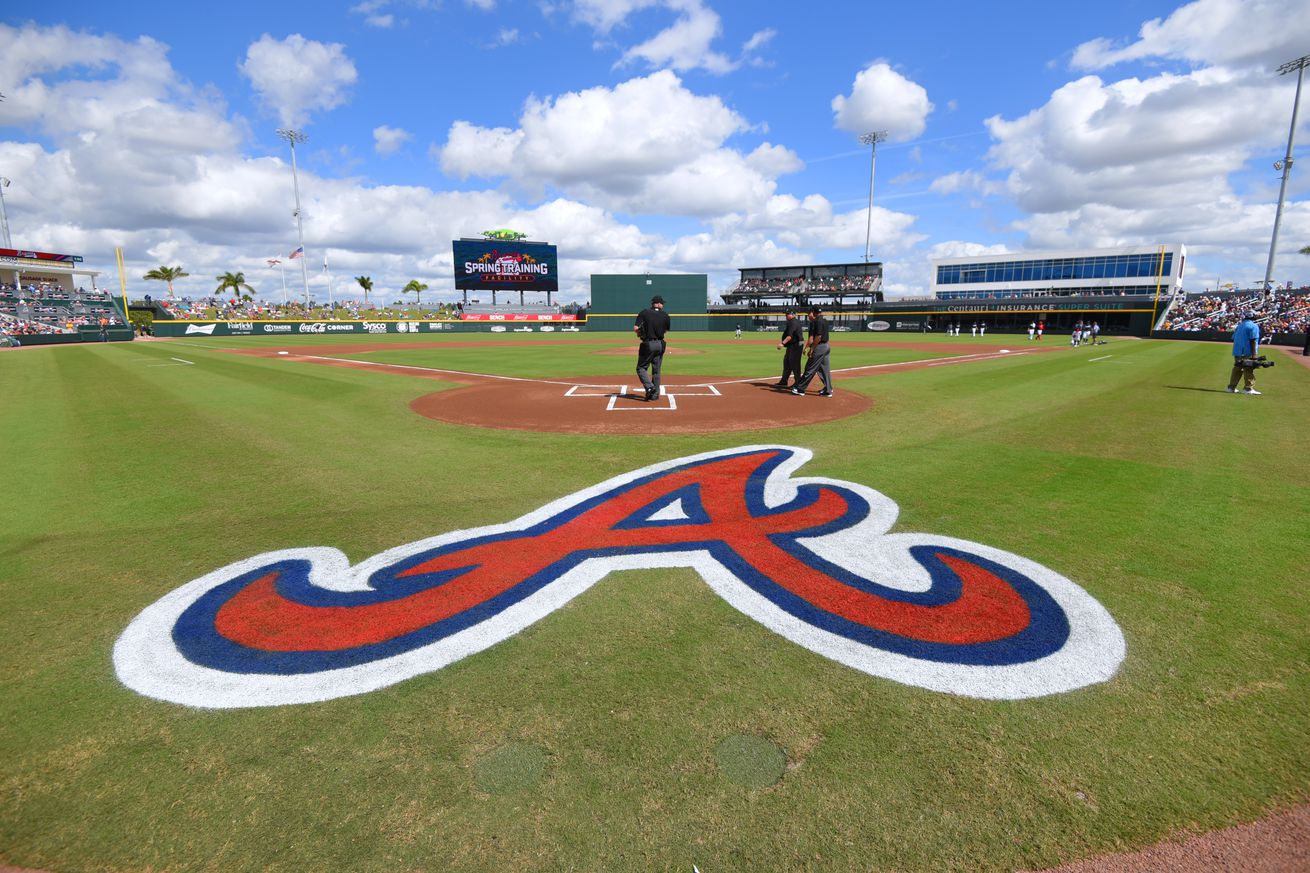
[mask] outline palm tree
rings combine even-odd
[[[149,280],[166,281],[168,289],[168,297],[174,298],[173,286],[173,282],[178,279],[188,276],[189,274],[183,270],[181,266],[171,267],[162,265],[147,272],[143,277],[144,280]]]
[[[412,293],[416,293],[416,305],[421,305],[421,293],[428,289],[429,285],[421,283],[417,280],[411,280],[402,290],[401,294]]]
[[[252,302],[253,298],[250,294],[241,293],[243,288],[255,291],[253,287],[246,282],[243,272],[228,273],[215,277],[219,283],[215,290],[215,294],[223,294],[226,289],[232,289],[240,300]]]
[[[1302,247],[1298,252],[1303,255],[1310,255],[1310,245]]]
[[[364,302],[367,307],[368,301],[368,295],[374,286],[371,277],[365,276],[359,276],[354,279],[364,291]]]

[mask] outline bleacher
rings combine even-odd
[[[101,318],[107,319],[110,326],[118,327],[124,324],[121,314],[108,294],[102,291],[89,291],[80,288],[70,289],[47,283],[16,286],[9,284],[0,284],[0,316],[4,317],[3,333],[14,335],[76,334],[79,328],[98,327]]]
[[[834,303],[865,301],[868,305],[881,298],[880,283],[872,276],[814,277],[796,277],[746,278],[739,281],[721,295],[725,305],[734,308],[742,307],[771,309],[790,304],[803,305],[809,302]]]
[[[1230,291],[1199,295],[1186,295],[1172,302],[1161,323],[1164,330],[1196,332],[1205,331],[1231,331],[1248,314],[1261,329],[1262,335],[1269,336],[1276,334],[1304,334],[1310,325],[1310,287],[1293,290],[1275,290],[1267,293],[1262,289]]]

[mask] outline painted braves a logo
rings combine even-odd
[[[200,707],[245,707],[318,701],[374,690],[447,665],[506,639],[554,611],[614,570],[690,566],[729,604],[790,641],[862,672],[937,691],[984,698],[1017,699],[1067,691],[1110,679],[1126,653],[1122,634],[1107,610],[1073,582],[1021,556],[971,542],[926,534],[889,533],[898,509],[887,496],[857,483],[791,476],[812,456],[805,448],[750,446],[676,459],[619,476],[554,502],[509,524],[452,532],[390,550],[354,566],[335,548],[304,548],[266,553],[225,567],[178,588],[140,613],[116,642],[113,659],[120,680],[143,695]]]

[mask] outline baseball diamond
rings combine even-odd
[[[0,23],[0,873],[232,871],[236,873],[1081,873],[1310,872],[1310,159],[1310,18],[1305,0],[1111,0],[1107,3],[751,3],[720,0],[354,0],[341,4],[11,3]]]
[[[556,869],[556,859],[627,870],[616,835],[671,869],[692,856],[700,869],[759,869],[847,833],[830,867],[1032,869],[1160,839],[1182,825],[1170,798],[1187,796],[1186,822],[1203,829],[1261,816],[1270,785],[1292,799],[1303,784],[1305,616],[1295,559],[1280,547],[1304,527],[1292,505],[1263,506],[1264,468],[1230,447],[1227,435],[1254,422],[1279,458],[1301,453],[1309,368],[1279,365],[1260,375],[1271,405],[1210,388],[1216,356],[1207,344],[1122,340],[1087,348],[1003,338],[831,336],[835,396],[780,391],[776,342],[675,331],[655,401],[617,363],[634,341],[589,331],[572,335],[203,337],[4,352],[13,415],[0,418],[0,436],[24,467],[9,466],[4,543],[10,562],[6,663],[11,704],[4,858],[49,871],[120,856],[138,866],[221,856],[231,868],[266,867],[287,815],[328,815],[360,839],[352,815],[395,856],[422,867],[410,837],[447,857],[493,819],[509,843],[474,836],[477,852],[517,869]],[[100,836],[106,827],[155,821],[153,842]],[[345,849],[331,835],[302,851],[310,867]],[[1232,583],[1250,550],[1262,556],[1260,572]],[[749,835],[740,843],[705,833],[705,821]],[[531,830],[492,806],[533,809]],[[633,811],[596,830],[596,808]],[[1233,512],[1247,519],[1241,551],[1232,547]],[[1022,821],[1031,838],[1015,842],[999,821]],[[1297,816],[1270,819],[1283,846]],[[211,766],[242,774],[233,785],[203,775]],[[392,838],[390,820],[423,820]],[[242,845],[208,842],[236,827]],[[122,385],[149,402],[119,405]],[[112,816],[88,798],[115,796]]]

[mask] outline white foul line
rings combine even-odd
[[[423,371],[458,376],[535,384],[570,386],[570,390],[577,388],[613,389],[614,385],[585,384],[558,380],[476,373],[465,371],[326,356],[293,354],[287,360],[315,360],[347,363],[370,367]],[[832,372],[845,374],[890,367],[919,365],[934,366],[971,361],[1023,356],[1028,352],[1009,352],[1004,354],[992,353],[980,353],[952,356],[938,359],[905,361],[833,369]],[[772,377],[752,377],[748,378],[689,384],[675,387],[709,388],[718,394],[714,386],[758,382]],[[566,391],[566,396],[598,396],[572,394]],[[651,407],[637,407],[645,410]]]
[[[1088,359],[1088,362],[1095,362],[1105,360],[1113,356],[1111,355],[1105,355],[1097,358]]]

